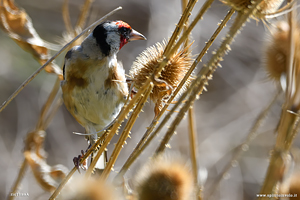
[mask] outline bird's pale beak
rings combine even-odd
[[[140,33],[136,31],[133,29],[132,30],[129,36],[129,40],[127,41],[131,42],[129,41],[140,40],[147,40],[145,36],[144,36]]]

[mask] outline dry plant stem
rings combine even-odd
[[[70,42],[68,43],[59,51],[52,57],[42,66],[33,73],[30,77],[25,80],[13,94],[4,102],[3,103],[0,108],[0,112],[17,96],[19,92],[21,92],[23,88],[33,80],[40,72],[66,49],[75,41],[88,31],[96,26],[101,22],[114,13],[119,10],[123,8],[122,7],[118,7],[100,19],[95,22],[87,28],[84,30],[78,35]]]
[[[266,175],[265,180],[260,192],[262,194],[273,194],[276,186],[282,178],[282,171],[284,171],[285,167],[285,163],[283,158],[287,155],[297,131],[298,130],[294,127],[297,127],[297,123],[299,122],[299,118],[298,114],[289,112],[283,108],[280,124],[279,126],[277,140],[273,151],[271,157],[268,169]],[[281,139],[281,141],[278,140]],[[258,198],[261,199],[263,198]]]
[[[57,111],[62,104],[63,102],[62,97],[59,97],[51,110],[50,114],[47,117],[44,121],[44,123],[43,127],[45,127],[44,129],[46,129],[46,127],[48,127],[50,123],[54,117]]]
[[[194,83],[191,88],[193,88],[189,97],[183,106],[180,110],[175,118],[171,124],[170,127],[165,135],[165,136],[161,142],[160,145],[155,152],[155,155],[157,155],[163,152],[167,145],[165,144],[167,144],[174,133],[177,127],[182,120],[185,114],[193,103],[196,98],[197,94],[198,94],[200,89],[203,88],[204,84],[205,81],[204,81],[200,79],[196,79],[194,82]]]
[[[188,114],[189,128],[189,134],[190,150],[192,165],[192,169],[194,177],[195,184],[197,184],[198,170],[197,164],[196,147],[196,135],[195,118],[194,111],[193,107],[190,107],[189,110]]]
[[[218,65],[220,61],[222,61],[225,54],[227,52],[230,50],[230,44],[232,43],[233,39],[241,28],[242,26],[256,9],[256,6],[263,0],[258,0],[252,5],[254,6],[250,8],[247,13],[238,13],[238,14],[234,22],[229,31],[218,50],[217,51],[210,60],[207,65],[208,66],[203,66],[197,76],[197,80],[196,78],[194,82],[198,82],[201,81],[201,83],[199,89],[199,94],[201,94],[204,88],[204,86],[208,84],[207,82],[211,79],[213,73],[217,68]],[[156,154],[163,152],[167,144],[174,133],[175,130],[184,115],[185,114],[181,112],[183,111],[188,102],[186,102],[185,106],[181,108],[180,112],[176,115],[178,116],[173,121],[171,126],[156,151]],[[187,93],[190,89],[191,91],[196,84],[192,84],[189,89],[184,93]],[[174,108],[178,103],[182,103],[179,101],[175,104]],[[193,102],[193,100],[189,100],[189,102]],[[193,97],[191,98],[197,98],[195,97],[197,96]]]
[[[73,167],[73,168],[66,177],[62,181],[58,187],[54,192],[49,199],[50,200],[54,200],[58,195],[61,191],[65,185],[76,171],[77,171],[77,167]],[[81,165],[91,154],[94,150],[95,148],[99,146],[101,141],[106,137],[106,134],[103,134],[97,141],[83,156],[80,162]]]
[[[170,39],[162,56],[163,59],[159,67],[149,80],[143,84],[148,85],[149,85],[151,80],[151,79],[154,80],[157,79],[152,77],[157,77],[161,72],[171,56],[170,51],[169,53],[168,49],[171,48],[176,39],[183,27],[186,21],[187,21],[191,11],[197,1],[193,0],[190,0],[188,5],[183,14]],[[132,162],[128,162],[130,159],[134,157],[136,151],[139,151],[139,147],[144,144],[145,141],[153,129],[154,127],[158,122],[158,120],[163,113],[165,112],[166,108],[164,110],[160,112],[158,116],[156,117],[152,123],[152,127],[151,131],[147,131],[130,156],[123,167],[122,168],[118,176],[119,177],[125,173]],[[123,168],[126,164],[128,167]],[[185,38],[186,39],[188,35],[186,35]],[[177,48],[176,51],[180,45],[182,41]],[[184,83],[183,83],[181,87],[182,87]],[[177,90],[178,94],[179,90]],[[135,159],[136,158],[132,159],[135,160]]]
[[[198,175],[197,158],[196,154],[197,150],[196,151],[197,141],[196,136],[197,134],[195,124],[195,120],[194,109],[193,104],[189,109],[188,113],[189,131],[189,136],[190,150],[190,154],[192,166],[192,170],[194,179],[194,185],[196,189],[196,195],[198,198],[198,200],[201,200],[202,198],[202,188],[201,190],[198,184]],[[182,11],[184,11],[188,3],[188,1],[187,0],[183,0],[181,1],[182,7]],[[190,42],[190,34],[189,34],[184,44],[185,49],[189,44]],[[189,24],[189,20],[188,19],[184,27],[184,32],[187,31],[187,25]]]
[[[143,94],[142,97],[135,108],[130,117],[113,151],[108,163],[107,164],[103,172],[100,177],[101,179],[106,180],[108,177],[116,161],[125,142],[128,137],[133,126],[146,101],[147,101],[147,98],[152,90],[153,86],[153,84],[152,82],[144,96]]]
[[[293,34],[296,26],[296,18],[297,20],[296,10],[292,10],[289,14],[289,22],[290,30],[289,35],[290,41],[290,51],[288,64],[288,68],[287,85],[286,102],[283,108],[282,112],[286,113],[291,111],[291,113],[294,117],[298,118],[297,112],[298,114],[300,106],[299,98],[296,98],[298,97],[300,92],[297,83],[299,83],[299,78],[300,80],[299,74],[297,74],[296,68],[296,64],[300,64],[294,62],[295,46]],[[287,132],[282,132],[282,134],[278,134],[280,133],[280,129],[281,127],[279,125],[277,140],[276,144],[278,144],[278,147],[287,147],[288,151],[291,145],[292,141],[288,140],[287,140],[289,136],[293,135],[293,131],[292,134],[287,134]],[[283,125],[282,127],[287,126],[283,124],[289,124],[289,120],[284,120],[288,122],[286,123],[282,123]],[[284,128],[283,129],[283,130],[290,131],[290,129]],[[297,120],[293,118],[292,121],[297,121]],[[282,118],[285,119],[285,117]],[[294,3],[293,6],[295,5]]]
[[[26,159],[24,159],[22,164],[20,168],[18,176],[13,186],[12,187],[11,191],[8,195],[7,199],[10,200],[16,199],[14,198],[17,196],[13,195],[12,196],[9,194],[16,194],[18,190],[18,188],[23,178],[28,167],[28,163],[27,163]]]
[[[65,26],[68,33],[73,33],[75,36],[75,32],[72,26],[72,24],[70,18],[69,10],[68,6],[69,4],[69,0],[64,0],[62,11],[62,15]]]
[[[167,45],[163,54],[164,55],[165,55],[169,52],[172,47],[181,31],[188,19],[191,14],[191,12],[198,0],[189,0],[188,4],[185,3],[186,7],[183,12],[182,16],[179,21],[177,25],[176,26],[175,30],[174,30],[170,39]],[[186,1],[187,3],[187,0],[183,0]]]
[[[179,40],[170,50],[171,51],[164,51],[166,52],[162,57],[163,59],[159,66],[156,74],[154,74],[154,79],[158,78],[160,76],[160,72],[162,71],[164,67],[168,62],[171,56],[178,50],[180,46],[188,37],[191,32],[195,26],[203,16],[205,12],[209,9],[214,0],[207,0],[201,8],[199,12],[191,24],[187,29],[182,35]]]
[[[287,82],[286,101],[283,106],[279,125],[278,129],[278,133],[275,146],[272,154],[267,172],[264,183],[261,190],[261,193],[266,193],[270,194],[274,193],[275,188],[277,184],[278,184],[282,177],[281,171],[285,168],[285,164],[283,157],[285,157],[290,149],[294,139],[297,133],[297,128],[299,121],[299,98],[297,98],[300,92],[298,86],[299,78],[299,74],[297,74],[295,69],[295,65],[300,63],[294,63],[294,54],[295,48],[293,38],[293,31],[295,27],[296,10],[292,9],[291,13],[289,14],[290,30],[289,36],[290,40],[289,42],[290,46],[290,56],[287,75]]]
[[[296,18],[296,16],[294,16],[296,11],[290,11],[292,12],[288,14],[289,18],[289,23],[290,29],[289,34],[290,44],[290,48],[287,70],[287,86],[286,97],[286,101],[290,100],[291,102],[291,99],[294,95],[294,91],[296,86],[294,85],[296,80],[296,71],[294,65],[294,57],[295,49],[293,33],[295,28],[295,24],[294,22]],[[292,18],[295,17],[294,19]]]
[[[44,121],[43,120],[48,112],[51,106],[51,105],[55,98],[59,90],[60,86],[60,81],[58,77],[53,87],[45,104],[42,109],[39,119],[36,129],[39,130],[44,130],[47,126],[43,125]]]
[[[184,12],[188,4],[188,0],[181,0],[182,8],[182,12]],[[190,35],[189,35],[184,44],[184,47],[187,47],[190,41]],[[185,24],[184,27],[184,31],[183,29],[184,33],[186,31],[189,24],[189,20],[187,19]]]
[[[152,83],[150,77],[147,82],[141,87],[137,93],[129,103],[123,106],[123,108],[120,113],[108,134],[108,135],[99,149],[97,154],[93,160],[93,161],[89,167],[85,175],[87,178],[91,175],[96,164],[101,155],[111,140],[121,124],[131,110],[135,105],[142,95],[144,95],[146,99],[148,97],[145,93],[147,89]],[[97,143],[99,140],[98,138]],[[146,83],[150,82],[149,83],[149,84]]]
[[[199,186],[198,179],[198,174],[197,157],[197,153],[196,155],[197,149],[197,133],[195,125],[195,117],[193,105],[192,103],[188,111],[189,132],[189,138],[190,150],[190,154],[192,166],[192,170],[194,178],[194,182],[196,190],[196,195],[198,198],[198,200],[201,200],[203,195],[202,194],[203,189],[202,187],[204,186]]]
[[[158,132],[152,133],[151,137],[149,137],[150,134],[158,123],[158,121],[163,114],[167,109],[169,105],[173,100],[180,90],[199,62],[206,53],[209,48],[215,40],[217,36],[225,26],[235,11],[232,8],[227,15],[218,27],[201,52],[198,56],[193,64],[186,74],[185,76],[176,89],[166,104],[156,118],[152,121],[151,125],[147,128],[147,130],[144,135],[141,139],[138,144],[125,163],[119,173],[118,177],[124,175],[131,165],[135,160],[148,145],[156,135],[157,133]],[[162,123],[165,124],[173,111],[176,109],[172,109],[164,119]],[[148,136],[150,141],[146,143]]]
[[[233,163],[238,161],[242,154],[243,154],[245,145],[249,145],[256,137],[259,133],[258,131],[266,119],[269,112],[271,108],[275,103],[281,93],[281,90],[278,90],[278,91],[274,96],[271,101],[265,109],[260,113],[252,127],[249,132],[245,141],[242,143],[234,154],[231,160],[227,165],[222,172],[218,177],[213,183],[213,187],[207,197],[208,197],[209,200],[218,187],[220,183],[223,178],[229,171],[233,166]]]
[[[85,0],[85,2],[81,11],[80,17],[79,18],[75,27],[80,27],[80,28],[84,27],[88,13],[90,9],[91,5],[92,4],[94,0]]]

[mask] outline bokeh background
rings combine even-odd
[[[218,69],[209,83],[208,89],[195,104],[198,147],[198,165],[203,169],[207,170],[208,176],[205,186],[205,193],[211,189],[211,183],[221,172],[225,165],[230,161],[232,154],[245,138],[258,115],[270,102],[277,90],[274,83],[268,80],[264,67],[263,49],[268,40],[269,30],[260,22],[251,19],[232,45],[232,50],[222,63],[223,68]],[[24,138],[28,132],[34,129],[41,109],[55,81],[55,76],[42,72],[20,93],[0,115],[0,199],[5,199],[18,173],[19,167],[23,159],[22,152]],[[171,36],[173,30],[181,15],[181,0],[151,0],[147,1],[133,0],[117,0],[113,1],[103,0],[95,0],[90,11],[89,24],[118,6],[123,6],[122,10],[113,15],[109,19],[120,19],[129,23],[132,27],[146,36],[148,40],[129,43],[118,53],[118,59],[122,61],[127,74],[136,56],[146,48]],[[237,164],[222,181],[218,190],[215,194],[214,199],[246,200],[254,198],[259,191],[268,165],[269,154],[275,142],[275,131],[278,121],[283,98],[279,98],[269,114],[267,121],[260,130],[260,134],[250,145]],[[81,149],[86,149],[87,145],[84,137],[72,134],[73,131],[81,132],[85,130],[72,118],[63,104],[58,111],[48,129],[45,144],[45,149],[49,155],[47,160],[50,165],[62,164],[71,169],[73,165],[72,159],[79,154]],[[4,102],[22,82],[40,66],[28,53],[24,51],[2,31],[0,31],[0,103]],[[54,43],[60,40],[65,29],[62,17],[62,0],[28,0],[24,1],[16,0],[16,4],[24,8],[31,18],[35,28],[41,37],[47,41]],[[192,33],[193,43],[193,54],[198,54],[229,9],[217,0]],[[115,171],[119,170],[151,122],[154,116],[154,104],[150,102],[144,108],[133,128],[132,133],[114,167]],[[189,163],[189,149],[187,119],[183,119],[170,143],[172,149],[167,149],[167,153],[181,154],[184,159]],[[19,199],[47,199],[50,195],[42,190],[34,178],[29,169],[21,185],[20,191],[29,193],[29,197],[19,197]],[[156,139],[131,168],[126,177],[131,180],[137,171],[152,154],[166,129],[164,129]],[[72,0],[69,4],[71,19],[74,25],[78,17],[83,0]],[[209,52],[203,59],[204,64],[211,56],[211,51],[219,46],[222,38],[228,29],[228,25],[216,40]],[[193,12],[192,19],[200,8],[204,1],[199,1]],[[119,136],[115,136],[108,149],[110,154]],[[62,56],[55,63],[62,65]],[[300,144],[299,138],[296,138],[295,146]],[[112,177],[116,175],[116,171],[111,173]],[[198,67],[197,71],[201,68],[202,62]]]

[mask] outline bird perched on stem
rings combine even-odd
[[[63,95],[63,99],[66,106],[69,111],[78,122],[85,128],[88,140],[90,145],[94,143],[96,139],[104,133],[96,133],[111,123],[117,117],[127,98],[128,94],[128,86],[126,82],[125,73],[122,64],[117,59],[117,53],[124,45],[131,41],[138,40],[147,40],[144,36],[133,29],[126,23],[122,21],[106,21],[97,26],[84,40],[81,45],[73,47],[65,56],[65,62],[63,70],[64,79],[61,84]],[[97,164],[97,168],[104,168],[105,164],[105,159],[102,155]],[[74,163],[79,167],[80,156],[74,159]]]

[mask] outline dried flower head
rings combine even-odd
[[[68,175],[69,169],[64,166],[59,164],[54,166],[51,166],[47,164],[46,160],[41,158],[36,154],[34,152],[26,151],[25,150],[24,155],[24,156],[31,169],[38,184],[45,190],[49,192],[53,192],[59,185],[63,179]]]
[[[150,161],[138,174],[136,179],[138,198],[140,200],[178,200],[189,199],[193,189],[193,181],[191,173],[188,167],[182,162],[178,160],[171,159],[164,156],[160,156]]]
[[[24,9],[20,8],[15,5],[13,0],[0,0],[0,28],[5,32],[22,48],[26,51],[30,53],[41,65],[45,64],[47,60],[51,57],[50,52],[51,49],[58,50],[56,49],[61,47],[42,40],[34,28],[33,24],[31,19]],[[49,73],[54,73],[58,75],[61,80],[63,79],[62,75],[62,71],[59,66],[58,67],[55,63],[51,63],[45,67],[45,71]]]
[[[257,14],[256,12],[255,17],[260,18],[264,18],[265,15],[274,13],[280,7],[284,0],[264,0],[259,4]],[[245,11],[250,8],[250,6],[257,0],[222,0],[220,1],[234,8],[235,10],[244,12]]]
[[[24,150],[24,152],[28,151],[33,152],[35,152],[36,155],[41,158],[44,159],[48,156],[45,155],[47,155],[44,149],[44,142],[46,134],[46,132],[42,130],[37,130],[39,131],[33,131],[28,133],[24,141],[25,145]]]
[[[63,189],[62,194],[62,199],[67,200],[115,200],[116,198],[115,192],[113,187],[104,182],[100,180],[90,179],[86,179],[83,177],[74,177],[70,183]]]
[[[179,51],[172,56],[162,72],[158,81],[165,84],[156,84],[153,89],[150,95],[150,99],[155,103],[155,116],[159,113],[164,103],[170,96],[173,91],[174,91],[181,81],[191,65],[193,60],[191,54],[190,48],[191,45]],[[156,45],[149,47],[138,56],[135,61],[130,71],[130,75],[132,78],[137,88],[140,88],[147,79],[152,75],[155,70],[159,67],[166,43],[164,40],[163,43],[156,43]],[[186,82],[181,91],[183,91],[190,82],[192,78],[189,78]]]
[[[46,161],[47,155],[44,149],[44,141],[46,134],[46,132],[42,130],[37,130],[39,131],[34,131],[27,134],[25,141],[24,156],[33,173],[36,180],[43,189],[49,192],[53,192],[63,179],[66,177],[69,170],[65,166],[58,164],[60,165],[50,166]]]
[[[272,79],[279,81],[282,74],[285,73],[287,68],[290,49],[289,48],[289,34],[290,28],[287,22],[283,21],[282,21],[277,22],[277,23],[271,39],[266,48],[265,55],[266,59],[265,60],[265,66],[269,76]],[[295,48],[296,49],[294,57],[295,63],[299,63],[300,61],[300,52],[296,50],[300,48],[300,42],[299,37],[300,31],[299,26],[296,26],[293,33]]]

